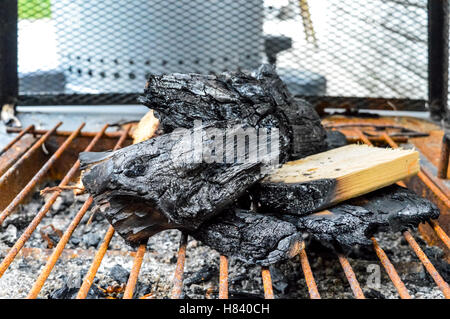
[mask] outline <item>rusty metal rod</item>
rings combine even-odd
[[[121,131],[111,132],[105,132],[104,137],[106,138],[110,138],[114,139],[119,138],[121,137],[124,130],[119,130]],[[69,131],[57,131],[53,133],[53,135],[58,136],[68,136],[73,132]],[[98,132],[83,132],[79,135],[82,137],[95,137],[97,133]],[[47,133],[49,131],[45,130],[36,130],[36,129],[28,133],[35,135],[42,135]],[[6,129],[8,133],[16,133],[20,132],[20,129],[14,128],[8,128]],[[131,125],[127,125],[128,128]]]
[[[299,254],[299,256],[306,283],[307,285],[309,294],[311,299],[321,299],[315,280],[313,274],[312,270],[310,266],[306,251],[306,249],[302,249]]]
[[[75,299],[83,299],[87,297],[90,288],[93,283],[94,279],[108,248],[110,242],[113,236],[115,231],[113,227],[110,225],[104,237],[103,241],[98,250],[94,258],[90,268],[85,277],[78,293]],[[130,125],[122,133],[122,134],[115,146],[114,151],[120,148],[127,137],[130,129]]]
[[[263,284],[264,292],[265,299],[274,299],[273,287],[272,284],[271,275],[268,267],[262,267],[261,272]]]
[[[220,264],[219,285],[219,299],[228,299],[228,260],[226,256],[221,255],[220,258]]]
[[[132,299],[137,282],[139,274],[145,253],[146,249],[146,244],[141,244],[138,248],[135,256],[133,266],[131,270],[130,275],[127,282],[123,297],[123,299]]]
[[[450,201],[446,195],[437,187],[429,177],[420,170],[417,175],[427,187],[431,189],[434,194],[448,207],[450,207]],[[383,133],[383,136],[389,145],[393,148],[397,148],[399,146],[385,133]]]
[[[91,287],[94,281],[94,279],[108,248],[110,242],[113,236],[115,231],[113,227],[110,225],[105,235],[102,243],[94,257],[93,261],[90,268],[85,277],[78,293],[75,299],[84,299],[86,298]]]
[[[181,295],[182,291],[184,273],[184,269],[186,253],[186,247],[187,243],[188,235],[182,232],[181,236],[177,262],[176,269],[174,275],[173,282],[173,286],[171,294],[171,298],[174,299],[179,299]]]
[[[438,236],[447,247],[448,248],[450,249],[450,238],[440,226],[437,221],[431,220],[428,222]]]
[[[34,130],[34,125],[29,125],[28,127],[23,130],[21,130],[19,134],[4,147],[0,152],[0,156],[4,154],[7,151],[17,142],[27,133],[32,130]]]
[[[395,268],[384,251],[379,245],[375,238],[371,237],[375,251],[387,273],[402,299],[412,299],[405,285],[398,274]]]
[[[27,159],[37,150],[38,150],[51,135],[55,133],[56,129],[64,123],[60,122],[59,121],[52,129],[47,131],[36,143],[34,143],[32,147],[25,152],[13,165],[6,170],[0,170],[0,185],[4,183],[8,177],[12,176],[11,175],[16,173],[19,166]]]
[[[385,144],[385,140],[383,137],[377,136],[373,136],[375,137],[366,137],[372,142],[379,142],[377,143],[384,142]],[[401,137],[397,136],[398,137],[392,137],[393,140],[399,143],[406,143],[408,140],[409,139],[405,137]],[[346,136],[347,141],[350,143],[355,143],[359,141],[360,139],[360,137],[348,136]]]
[[[0,215],[0,225],[3,223],[7,216],[9,216],[15,209],[25,198],[33,189],[36,185],[45,175],[48,171],[77,136],[80,132],[83,127],[84,127],[85,123],[82,123],[65,141],[58,149],[33,177],[28,183],[2,212]]]
[[[408,243],[422,263],[426,269],[437,285],[444,295],[446,299],[450,299],[450,287],[441,276],[423,251],[408,230],[403,233],[403,234]]]
[[[348,260],[342,254],[338,254],[339,262],[340,262],[345,274],[347,278],[354,295],[358,299],[365,299],[365,297],[354,272]]]
[[[89,198],[83,205],[70,224],[53,251],[47,262],[36,281],[32,287],[26,299],[35,299],[38,295],[44,285],[54,266],[58,260],[71,236],[89,208],[93,201],[92,197]]]
[[[443,179],[447,179],[449,162],[450,152],[450,139],[445,132],[442,141],[442,145],[439,163],[437,175],[437,177]]]
[[[5,257],[0,265],[0,278],[2,276],[12,262],[28,240],[43,218],[48,212],[61,193],[57,191],[58,192],[54,192],[30,223],[20,237],[9,251]],[[71,168],[60,183],[59,186],[64,186],[68,184],[76,173],[80,165],[79,159]],[[102,129],[97,135],[89,144],[84,151],[90,151],[97,143],[106,129],[107,129],[108,125],[105,125]]]

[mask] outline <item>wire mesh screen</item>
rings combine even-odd
[[[20,95],[57,94],[141,93],[149,73],[211,73],[252,69],[265,62],[275,63],[279,74],[294,94],[312,96],[337,96],[427,99],[427,4],[425,0],[245,0],[19,0],[19,17],[18,26]]]

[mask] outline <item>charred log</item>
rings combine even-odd
[[[196,231],[191,233],[193,237],[226,256],[232,256],[242,261],[250,264],[267,265],[293,257],[303,248],[300,243],[301,235],[291,223],[270,216],[257,214],[251,211],[239,210],[229,210],[219,216],[199,227]]]
[[[280,216],[280,218],[295,225],[299,231],[311,234],[316,240],[339,244],[345,247],[350,247],[356,244],[367,245],[373,243],[368,239],[378,231],[401,231],[411,228],[417,227],[419,223],[439,217],[439,211],[434,204],[426,199],[420,197],[408,189],[393,185],[343,203],[322,212],[300,217],[289,215]]]
[[[159,75],[150,75],[144,95],[140,97],[140,102],[154,110],[156,116],[160,119],[162,129],[166,132],[170,132],[177,128],[192,128],[195,121],[202,121],[206,123],[215,123],[216,126],[231,120],[237,120],[254,128],[278,128],[280,132],[280,162],[290,159],[295,159],[319,152],[326,149],[325,137],[326,133],[320,122],[320,118],[312,106],[304,100],[295,101],[286,86],[280,79],[271,65],[263,65],[252,74],[238,72],[215,75],[185,74]]]
[[[85,171],[82,179],[87,191],[94,197],[95,202],[118,233],[131,244],[138,244],[154,234],[165,229],[174,228],[193,231],[206,220],[213,217],[232,204],[249,187],[265,176],[263,168],[279,155],[275,152],[269,153],[253,162],[243,162],[208,163],[202,159],[202,154],[212,154],[217,142],[202,128],[193,129],[167,134],[112,152],[87,152],[79,154],[82,167]],[[193,144],[192,139],[200,130],[201,145]],[[230,134],[238,134],[243,126],[234,126],[229,129]],[[234,146],[234,140],[226,139],[223,149]],[[267,147],[267,144],[260,143],[258,147]],[[249,145],[248,149],[257,149]]]

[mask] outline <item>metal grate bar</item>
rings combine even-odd
[[[268,267],[262,267],[261,272],[263,284],[264,292],[265,299],[274,299],[274,296],[272,284],[271,275]]]
[[[33,189],[36,185],[41,179],[48,171],[58,159],[71,143],[78,135],[82,128],[84,127],[85,123],[82,123],[65,141],[58,149],[33,177],[28,183],[11,202],[3,211],[0,215],[0,226],[3,222],[25,198]]]
[[[220,258],[220,264],[219,285],[219,299],[228,299],[228,258],[225,256],[221,255]]]
[[[51,207],[59,196],[60,192],[57,191],[53,193],[51,197],[47,200],[45,204],[34,218],[30,223],[26,229],[10,250],[0,265],[0,277],[1,277],[15,258],[16,256],[28,240],[43,218],[47,214]],[[80,163],[81,162],[77,161],[68,172],[60,183],[58,187],[66,186],[70,181],[78,170]],[[97,135],[90,143],[84,151],[90,151],[96,144],[106,129],[107,129],[108,125],[105,125],[102,129]]]
[[[23,130],[21,130],[19,134],[4,147],[0,152],[0,156],[2,155],[8,150],[17,142],[26,134],[30,131],[33,131],[34,129],[34,125],[31,125],[29,126]]]
[[[83,205],[70,224],[53,251],[52,255],[48,259],[46,264],[40,274],[29,293],[26,299],[35,299],[38,295],[44,285],[54,266],[58,260],[71,236],[89,208],[93,201],[90,197]]]
[[[183,285],[183,281],[184,269],[186,254],[186,250],[188,235],[182,232],[181,236],[177,262],[176,269],[174,274],[173,285],[171,296],[172,299],[179,299],[181,296]]]
[[[439,225],[436,221],[432,220],[430,220],[429,223],[433,229],[446,246],[450,249],[450,238]]]
[[[348,260],[341,254],[337,254],[342,267],[347,278],[354,295],[358,299],[365,299],[365,297],[354,272]]]
[[[379,245],[375,238],[373,236],[371,239],[376,253],[379,258],[389,277],[393,283],[399,294],[402,299],[412,299],[405,285],[398,274],[395,268],[384,251]]]
[[[403,234],[405,238],[420,260],[439,288],[443,293],[446,299],[450,299],[450,287],[441,276],[437,271],[426,255],[412,236],[409,231],[405,231]]]
[[[104,237],[103,241],[94,258],[90,268],[85,277],[76,298],[79,299],[84,299],[87,295],[92,284],[99,267],[108,248],[110,242],[114,233],[114,229],[111,225],[107,231]],[[129,125],[121,134],[119,139],[114,148],[115,151],[120,148],[128,136],[129,131],[131,127]]]
[[[405,238],[420,260],[434,280],[437,285],[447,299],[450,299],[450,287],[443,279],[440,275],[412,236],[409,231],[405,231],[403,234]],[[426,177],[420,170],[418,176],[429,188],[433,190],[438,197],[442,199],[448,205],[449,199],[435,186],[433,182]],[[399,146],[384,132],[382,135],[385,139],[388,144],[393,148],[397,148]],[[361,140],[367,144],[369,144],[364,135],[361,131],[357,129],[356,132],[361,136]],[[398,182],[400,183],[405,184],[402,182]]]
[[[138,248],[135,256],[133,266],[128,280],[126,286],[123,297],[123,299],[132,299],[140,270],[143,260],[144,255],[146,250],[146,244],[141,244]]]
[[[122,135],[123,131],[121,130],[122,131],[109,132],[105,132],[103,136],[103,138],[109,138],[113,139],[120,138]],[[72,131],[65,131],[57,130],[52,133],[52,135],[57,136],[70,136],[72,133]],[[85,132],[80,132],[79,136],[84,137],[92,137],[92,138],[96,136],[98,132],[91,132],[87,131]],[[49,130],[35,129],[30,132],[34,135],[42,135],[46,134]],[[7,133],[20,133],[21,131],[20,129],[13,127],[9,127],[6,129]]]
[[[62,125],[62,122],[58,122],[51,130],[46,131],[46,133],[24,154],[16,161],[14,165],[13,165],[5,171],[0,170],[0,184],[3,184],[7,177],[11,175],[16,172],[17,168],[27,159],[38,149],[42,146],[45,141],[50,137],[50,135],[54,134],[57,128]]]
[[[308,287],[308,291],[311,299],[321,299],[311,268],[308,259],[305,247],[304,249],[300,250],[299,257],[307,286]]]

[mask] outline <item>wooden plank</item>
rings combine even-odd
[[[417,174],[419,170],[419,154],[416,150],[389,149],[352,144],[325,152],[313,155],[300,160],[288,162],[267,177],[255,187],[254,196],[259,211],[265,212],[302,215],[325,208],[348,199],[359,196],[392,184],[407,177]],[[279,198],[285,198],[285,201],[280,201]]]

